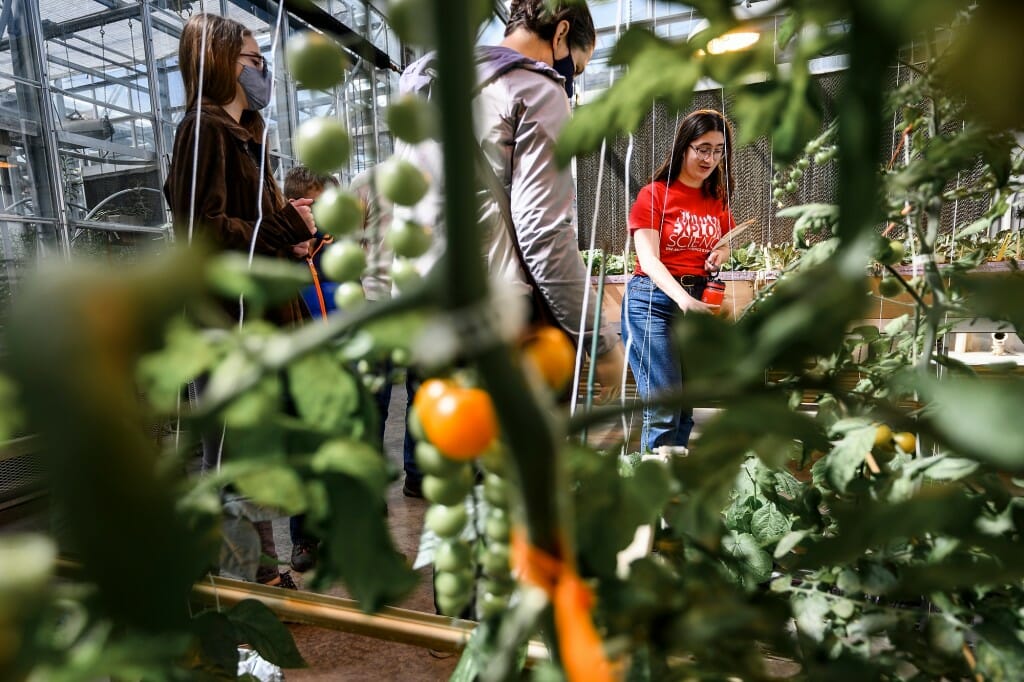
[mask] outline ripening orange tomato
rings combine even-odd
[[[450,385],[435,399],[433,395],[424,397],[417,410],[427,440],[443,454],[451,459],[468,460],[478,457],[491,445],[498,435],[497,417],[489,394],[478,388],[466,388]]]
[[[547,326],[538,329],[528,337],[523,348],[524,362],[535,368],[548,386],[556,391],[562,390],[573,376],[575,364],[575,349],[564,333],[554,327]]]
[[[416,393],[413,400],[413,405],[419,411],[422,405],[428,402],[434,403],[444,394],[456,386],[451,380],[438,378],[431,378],[422,383]]]

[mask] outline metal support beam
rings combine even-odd
[[[333,37],[344,47],[378,68],[401,71],[400,66],[392,61],[389,55],[374,45],[355,30],[347,26],[328,13],[312,4],[301,0],[284,0],[286,11],[308,25]],[[252,0],[253,5],[269,11],[273,0]]]
[[[142,75],[139,79],[142,83],[134,82],[130,80],[110,75],[101,70],[95,69],[78,64],[73,63],[64,59],[48,54],[47,61],[82,73],[92,75],[106,82],[116,83],[130,89],[146,90],[148,93],[149,85],[148,80]],[[104,87],[104,83],[94,83],[92,87],[99,88]]]
[[[83,135],[63,131],[58,129],[56,133],[57,140],[61,143],[71,146],[102,151],[138,159],[148,162],[155,161],[155,152],[118,144]],[[108,163],[117,163],[113,160],[108,160]]]
[[[222,607],[230,606],[247,599],[255,599],[263,603],[279,617],[286,620],[438,650],[456,652],[462,650],[476,626],[475,622],[392,607],[385,607],[375,614],[365,614],[353,600],[310,592],[289,590],[219,577],[210,577],[208,582],[197,583],[193,589],[193,596],[207,604],[218,604]],[[527,647],[527,666],[549,659],[547,648],[543,643],[531,640]]]

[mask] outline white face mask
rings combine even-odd
[[[265,63],[263,69],[258,70],[250,66],[244,65],[238,80],[248,100],[248,110],[258,111],[264,108],[269,104],[272,92],[272,74]]]

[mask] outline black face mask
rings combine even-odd
[[[555,60],[552,67],[561,75],[566,79],[564,85],[567,95],[571,100],[574,91],[575,64],[571,53],[564,58]]]

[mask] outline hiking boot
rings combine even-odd
[[[421,480],[411,480],[407,475],[403,487],[403,492],[404,496],[412,498],[423,498],[422,485]]]
[[[317,543],[305,542],[293,544],[290,562],[291,568],[300,573],[305,572],[315,567],[318,556]]]

